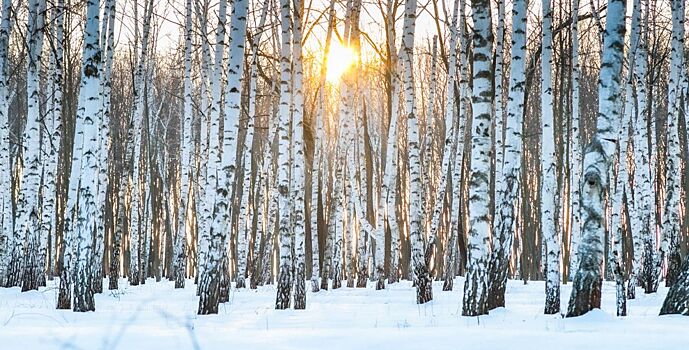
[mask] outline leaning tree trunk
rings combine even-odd
[[[471,161],[469,192],[469,220],[470,230],[468,240],[468,265],[464,291],[462,315],[469,316],[488,314],[487,301],[488,276],[487,271],[489,260],[488,244],[490,228],[489,216],[490,212],[489,200],[491,160],[490,161],[493,93],[493,78],[491,57],[493,38],[491,27],[490,2],[486,0],[472,0],[472,17],[474,22],[473,53],[472,140]]]
[[[685,259],[681,271],[676,280],[668,292],[660,311],[660,315],[671,314],[681,314],[689,317],[689,254]]]
[[[625,24],[626,0],[609,0],[603,52],[599,84],[599,105],[596,131],[591,142],[586,148],[583,165],[584,175],[582,182],[582,239],[579,249],[579,266],[574,278],[572,292],[566,317],[580,316],[595,308],[600,308],[602,279],[600,274],[603,255],[604,225],[604,200],[608,185],[607,179],[609,172],[609,168],[616,151],[618,134],[615,129],[620,117],[621,88],[620,77],[622,70]]]

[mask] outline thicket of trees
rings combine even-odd
[[[600,306],[602,280],[615,280],[618,316],[626,315],[626,299],[635,298],[637,289],[653,294],[663,280],[670,290],[660,313],[689,313],[688,135],[689,79],[684,41],[685,0],[593,0],[581,5],[579,0],[470,0],[376,0],[332,0],[325,2],[294,0],[192,0],[168,2],[153,0],[2,0],[0,27],[0,286],[34,290],[59,277],[58,308],[95,311],[93,294],[118,287],[122,276],[133,286],[168,278],[180,289],[193,277],[199,299],[198,314],[217,314],[219,303],[228,301],[230,290],[276,283],[276,308],[307,308],[306,290],[367,286],[369,281],[379,290],[402,279],[413,280],[419,305],[433,300],[433,280],[443,280],[443,291],[452,290],[455,276],[465,276],[462,315],[476,316],[510,303],[505,294],[506,279],[545,280],[544,313],[560,313],[560,284],[574,283],[566,316],[578,316]],[[162,33],[173,26],[180,39],[162,48]]]

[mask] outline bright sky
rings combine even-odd
[[[180,27],[184,22],[184,0],[155,0],[155,21],[158,29],[157,38],[157,48],[159,52],[163,53],[177,46],[180,42],[181,31]],[[121,45],[131,42],[134,36],[134,7],[135,1],[139,3],[138,19],[142,22],[143,14],[143,5],[146,0],[118,0],[118,18],[116,30]],[[371,37],[374,41],[382,43],[384,36],[383,22],[379,7],[365,0],[362,11],[361,18],[362,30]],[[417,45],[426,44],[424,38],[429,38],[436,34],[436,27],[430,14],[433,10],[431,0],[419,0],[417,26]],[[313,22],[328,5],[326,0],[305,0],[306,4],[312,3],[312,9],[307,27],[311,26]],[[320,40],[324,39],[326,15],[319,20],[323,24],[314,27],[312,36],[309,41],[315,48],[320,46]],[[256,23],[263,0],[251,0],[249,23]],[[344,4],[336,5],[338,20],[338,31],[343,32],[343,19],[345,12]],[[440,0],[438,6],[442,18],[443,16],[443,2],[446,2],[447,12],[451,11],[451,0]],[[398,37],[401,30],[403,6],[398,9]],[[212,14],[209,21],[209,30],[213,30],[218,18]],[[217,8],[218,0],[211,0],[213,9]],[[364,51],[367,45],[363,39]],[[213,32],[209,37],[212,41]]]

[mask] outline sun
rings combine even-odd
[[[358,58],[356,51],[350,47],[344,46],[337,41],[332,42],[328,56],[326,78],[329,83],[334,84],[338,82],[344,73],[346,73],[356,62]]]

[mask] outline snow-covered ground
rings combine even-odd
[[[232,290],[230,303],[221,304],[218,315],[198,316],[194,285],[188,280],[186,290],[175,290],[171,282],[156,283],[151,279],[144,286],[129,287],[123,279],[119,285],[126,286],[115,292],[109,291],[96,296],[96,312],[77,313],[54,309],[57,292],[54,282],[39,291],[20,293],[19,288],[0,289],[0,349],[329,349],[566,349],[589,350],[602,348],[613,349],[689,349],[689,316],[657,316],[667,290],[663,287],[657,294],[645,295],[638,289],[638,299],[628,302],[629,317],[615,318],[614,285],[605,283],[602,309],[574,319],[564,319],[559,315],[543,316],[544,282],[533,282],[509,281],[506,299],[507,307],[481,317],[461,317],[462,279],[458,278],[453,292],[441,292],[442,282],[434,282],[434,301],[423,306],[415,305],[415,293],[409,282],[392,285],[383,291],[376,291],[371,283],[367,289],[346,288],[307,294],[307,310],[274,310],[275,290],[271,285],[255,290]],[[562,305],[565,310],[570,292],[570,284],[562,288]]]

